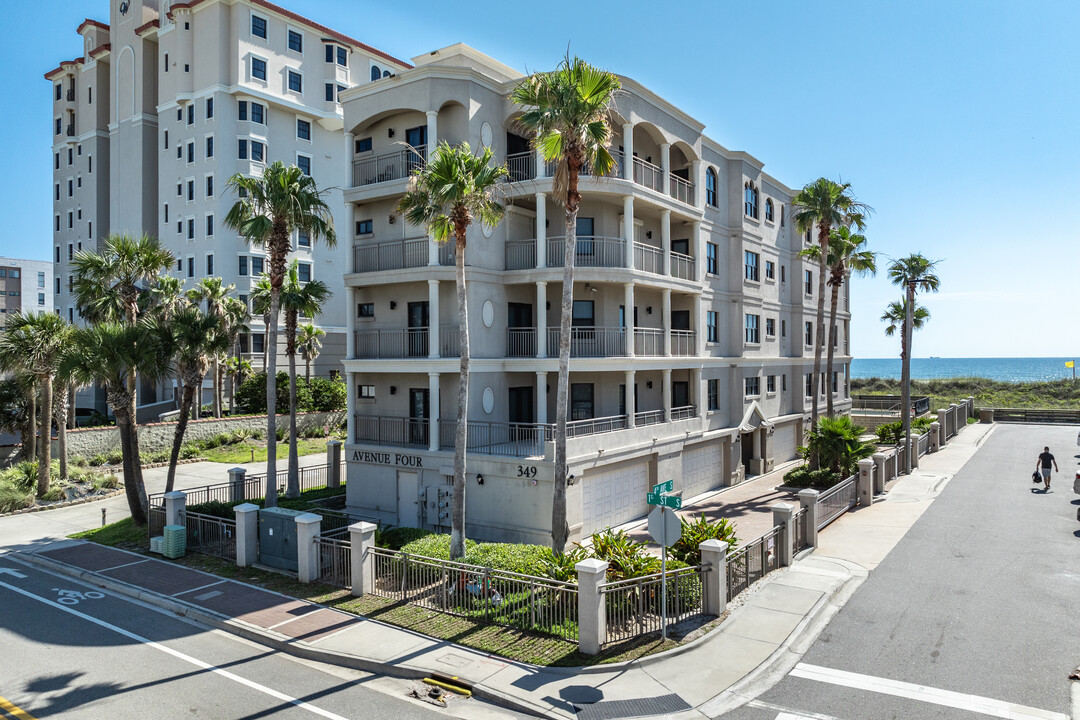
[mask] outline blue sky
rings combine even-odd
[[[794,188],[822,175],[852,183],[858,198],[876,208],[866,232],[871,248],[891,258],[918,251],[940,261],[941,292],[925,299],[933,319],[915,338],[915,356],[1071,356],[1080,352],[1073,319],[1080,296],[1080,236],[1074,210],[1080,194],[1080,97],[1075,86],[1080,75],[1080,4],[1073,2],[727,2],[574,2],[572,26],[563,9],[535,14],[540,5],[469,2],[358,3],[353,0],[284,0],[284,6],[404,59],[461,40],[521,71],[548,69],[569,49],[595,64],[635,78],[706,124],[706,133],[728,148],[748,151],[764,162],[766,171]],[[51,245],[50,84],[41,77],[61,59],[78,56],[81,46],[75,29],[84,17],[108,20],[107,0],[8,1],[0,18],[4,30],[0,61],[8,69],[10,106],[0,119],[9,171],[0,178],[0,205],[7,227],[0,241],[0,255],[48,259]],[[899,352],[895,338],[886,338],[878,316],[898,292],[881,272],[876,279],[856,279],[853,285],[852,351],[858,357],[893,357]]]

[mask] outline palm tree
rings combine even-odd
[[[286,166],[279,161],[266,168],[261,178],[251,178],[237,173],[228,180],[228,187],[237,191],[240,197],[225,217],[224,226],[235,230],[251,244],[265,248],[268,252],[271,296],[265,342],[268,349],[267,366],[267,485],[265,506],[276,506],[276,372],[277,328],[281,290],[285,275],[287,258],[291,248],[291,236],[294,231],[306,232],[313,242],[322,239],[332,248],[336,243],[336,235],[330,210],[313,178],[305,174],[296,166]]]
[[[170,347],[166,334],[154,320],[145,318],[133,324],[122,324],[109,320],[78,329],[73,332],[72,353],[62,362],[62,372],[73,374],[80,383],[100,382],[104,385],[106,396],[114,414],[121,441],[125,490],[132,518],[136,525],[146,525],[147,498],[139,466],[140,455],[135,412],[135,398],[128,379],[139,373],[153,380],[166,376],[170,371]]]
[[[49,489],[50,476],[53,392],[53,384],[64,352],[70,343],[72,328],[62,317],[51,313],[34,314],[18,311],[9,315],[4,332],[0,334],[0,365],[7,369],[21,368],[34,374],[41,394],[40,435],[38,446],[38,473],[37,496],[42,498]]]
[[[167,326],[178,311],[189,305],[189,301],[183,289],[185,280],[168,275],[159,275],[155,284],[150,290],[151,298],[151,307],[156,318],[162,323]],[[176,384],[174,399],[178,410],[180,406],[180,400],[183,390],[183,381],[178,373],[175,379]]]
[[[904,328],[907,318],[907,306],[906,299],[890,302],[886,310],[882,315],[880,319],[888,324],[884,333],[891,338],[899,328],[901,334],[901,357],[905,354],[907,348],[904,344],[906,340],[906,332]],[[921,329],[930,318],[930,313],[925,307],[916,303],[912,314],[913,324],[913,330]]]
[[[831,379],[833,375],[835,348],[837,341],[837,325],[836,318],[840,288],[850,274],[861,275],[876,275],[876,257],[874,253],[863,248],[867,241],[865,236],[853,232],[849,227],[841,226],[831,232],[829,240],[829,251],[827,261],[829,276],[827,283],[831,289],[829,331],[826,371],[826,378]],[[819,260],[820,248],[815,245],[804,249],[800,254],[812,260]],[[830,390],[827,394],[827,415],[833,418],[833,395]]]
[[[229,403],[230,414],[234,414],[234,407],[236,384],[233,371],[229,369],[232,360],[239,360],[239,336],[249,330],[248,323],[251,317],[246,304],[238,299],[229,297],[226,301],[222,318],[224,331],[228,340],[228,352],[234,354],[233,358],[227,358],[224,369],[230,374]],[[250,362],[246,361],[248,371],[250,371]]]
[[[270,324],[270,312],[271,286],[268,274],[262,273],[252,286],[250,297],[253,314],[262,317],[264,328],[268,328]],[[263,371],[266,372],[268,368],[268,361],[267,344],[264,339],[263,352]]]
[[[305,379],[310,384],[310,376],[311,363],[319,356],[322,346],[322,339],[326,334],[324,330],[310,323],[300,326],[297,343],[301,354],[305,362]]]
[[[807,185],[793,198],[793,220],[798,233],[805,233],[816,229],[819,252],[817,307],[814,343],[814,361],[811,385],[812,401],[811,431],[816,430],[819,414],[819,388],[822,353],[822,330],[825,320],[824,309],[829,237],[834,227],[851,226],[861,231],[865,225],[865,217],[872,209],[852,196],[850,183],[838,183],[823,177]],[[810,459],[811,467],[817,468],[817,458],[814,454]]]
[[[198,284],[187,293],[188,299],[194,303],[206,302],[206,314],[215,319],[224,328],[226,311],[230,294],[235,288],[234,284],[225,285],[220,277],[209,277],[201,279]],[[222,414],[222,392],[219,369],[220,363],[220,355],[215,355],[212,359],[212,398],[213,414],[215,418],[220,418]]]
[[[941,282],[935,272],[936,261],[931,261],[920,253],[914,253],[904,258],[893,260],[888,269],[888,275],[893,284],[904,287],[906,292],[905,305],[904,340],[902,344],[902,401],[901,406],[903,429],[906,446],[910,447],[911,415],[910,410],[910,365],[913,331],[915,324],[914,315],[916,304],[916,292],[920,290],[936,292]],[[911,465],[910,453],[906,453],[905,472],[910,473]]]
[[[491,228],[497,225],[504,213],[504,207],[493,198],[497,184],[507,173],[505,166],[493,166],[493,151],[487,147],[477,156],[466,142],[453,147],[443,141],[436,148],[426,165],[420,167],[410,181],[409,189],[399,202],[398,209],[410,224],[425,226],[436,242],[444,243],[454,239],[459,326],[460,368],[457,415],[455,431],[454,485],[451,510],[452,528],[450,554],[452,559],[463,557],[465,550],[465,479],[470,355],[465,268],[465,257],[468,229],[473,222],[480,222]],[[429,432],[438,432],[438,428],[432,427]]]
[[[323,304],[332,295],[325,283],[314,279],[303,284],[299,279],[298,262],[294,260],[289,266],[287,276],[281,290],[281,308],[285,315],[286,350],[289,366],[289,425],[290,431],[286,498],[295,498],[300,494],[296,419],[297,411],[296,380],[296,354],[297,326],[299,317],[314,317],[321,313]]]
[[[868,457],[877,450],[874,444],[860,442],[861,430],[847,415],[836,418],[823,418],[819,428],[810,433],[806,450],[818,456],[823,466],[827,467],[842,477],[847,477],[853,472],[859,460]]]
[[[552,518],[552,548],[557,553],[562,554],[569,532],[566,517],[566,424],[568,411],[570,340],[577,216],[581,197],[578,187],[579,173],[586,168],[598,176],[608,174],[616,163],[609,151],[612,123],[611,116],[614,99],[621,85],[616,75],[593,66],[576,57],[571,61],[568,56],[554,71],[536,73],[523,79],[512,92],[512,100],[527,108],[518,122],[534,136],[534,143],[547,161],[557,161],[553,182],[553,197],[565,207],[565,241],[559,352],[559,367],[555,437],[555,475]]]
[[[235,393],[238,386],[242,385],[246,378],[253,374],[253,369],[250,360],[241,357],[237,355],[228,360],[226,364],[226,369],[230,377],[230,413],[235,415]]]
[[[229,340],[223,329],[219,319],[202,311],[196,306],[189,306],[176,314],[172,319],[168,328],[170,345],[173,351],[175,371],[183,380],[183,394],[170,457],[165,492],[171,492],[174,486],[176,467],[196,392],[200,389],[204,377],[213,360],[228,348]]]

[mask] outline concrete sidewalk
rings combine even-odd
[[[8,557],[67,574],[301,657],[390,675],[420,677],[436,672],[458,677],[472,685],[477,696],[519,711],[547,717],[610,718],[663,714],[684,717],[714,717],[753,698],[789,671],[867,575],[903,537],[958,470],[972,457],[992,426],[971,425],[936,454],[923,457],[919,470],[892,483],[886,496],[842,516],[819,535],[818,550],[806,553],[790,567],[773,573],[729,603],[729,617],[711,634],[674,650],[627,663],[581,668],[545,668],[517,663],[401,629],[133,553],[67,540],[20,552]]]

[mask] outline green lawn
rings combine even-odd
[[[265,441],[248,439],[238,443],[199,450],[199,456],[209,461],[232,464],[265,461],[267,457],[267,450]],[[299,456],[325,453],[329,438],[300,438],[297,443]],[[288,440],[276,443],[276,458],[281,459],[287,459],[289,450]]]

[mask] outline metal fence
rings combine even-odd
[[[657,274],[663,274],[663,256],[662,249],[634,241],[634,266],[636,270]]]
[[[727,556],[727,598],[732,598],[778,567],[778,556],[776,544],[780,531],[778,526],[760,537],[745,544]]]
[[[817,503],[818,530],[821,530],[847,511],[856,504],[857,496],[855,477],[851,476],[818,496]]]
[[[930,435],[928,431],[917,437],[917,457],[921,457],[929,452],[930,442]]]
[[[216,502],[229,503],[260,498],[263,496],[263,475],[246,476],[243,483],[226,482],[214,484],[183,490],[186,496],[186,506],[192,506],[210,502]],[[155,493],[148,496],[149,505],[164,508],[164,493]]]
[[[236,560],[236,521],[215,516],[185,511],[183,517],[186,528],[186,536],[187,550],[232,561]]]
[[[577,641],[577,588],[575,584],[487,568],[469,564],[410,555],[371,547],[368,558],[374,563],[374,583],[373,594],[450,614],[560,637],[569,641]]]
[[[789,534],[791,541],[793,554],[798,552],[806,545],[808,515],[807,510],[804,506],[792,514],[792,526]]]
[[[662,622],[662,573],[600,584],[599,588],[605,616],[605,631],[602,646],[623,641],[648,633],[660,631]],[[702,615],[702,565],[667,571],[667,601],[666,606],[668,625],[674,624]]]
[[[320,568],[319,579],[324,582],[341,588],[351,588],[352,583],[351,570],[351,544],[347,536],[343,538],[324,535],[313,539],[319,548]]]
[[[545,449],[545,443],[553,440],[554,431],[552,425],[529,423],[502,423],[479,421],[468,421],[466,425],[466,450],[471,453],[517,457],[543,457]],[[454,449],[458,424],[456,420],[440,419],[438,423],[440,436],[440,449],[448,450]]]
[[[328,463],[319,465],[305,466],[299,468],[299,488],[301,492],[324,487],[328,485]],[[265,474],[247,476],[246,484],[254,481],[258,494],[240,499],[257,499],[262,497],[262,486],[266,476]],[[277,487],[282,488],[287,486],[288,476],[288,469],[276,471]],[[342,460],[339,472],[340,483],[344,487],[346,474],[346,465]],[[196,504],[192,502],[190,496],[186,504],[190,506]]]
[[[534,268],[536,267],[536,239],[527,239],[525,240],[510,240],[506,241],[504,250],[505,256],[505,270],[512,270]]]
[[[148,537],[162,536],[164,527],[166,523],[166,512],[163,505],[158,506],[151,504],[148,508],[148,523],[147,525]]]

